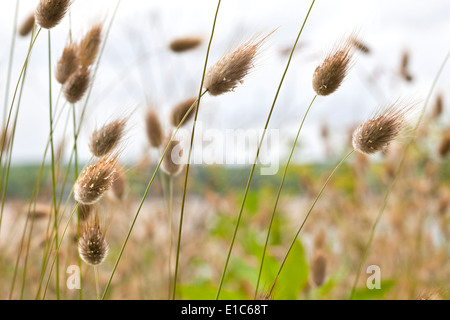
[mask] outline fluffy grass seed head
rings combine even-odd
[[[99,129],[94,131],[91,136],[89,144],[89,149],[93,155],[97,157],[101,157],[106,155],[114,151],[119,144],[124,135],[127,119],[119,119],[113,121]]]
[[[191,50],[196,48],[202,43],[203,39],[200,37],[195,37],[192,36],[188,37],[183,37],[177,38],[173,40],[169,43],[169,49],[176,53],[180,53]]]
[[[24,37],[31,33],[35,24],[35,17],[34,13],[32,13],[23,21],[18,30],[18,34],[23,37]]]
[[[197,98],[193,97],[183,101],[176,105],[172,110],[170,116],[170,120],[172,125],[176,127],[181,123],[181,121],[193,104],[196,102]],[[183,124],[185,124],[194,116],[198,103],[195,104],[197,105],[195,105],[187,116]]]
[[[378,111],[373,117],[359,125],[354,132],[352,138],[352,144],[354,149],[363,154],[372,154],[381,151],[385,151],[391,142],[396,139],[399,134],[404,127],[406,120],[408,119],[412,112],[414,105],[407,104],[406,106],[400,103],[396,102],[389,107]]]
[[[57,65],[55,71],[55,78],[60,84],[64,84],[67,80],[79,67],[79,61],[78,57],[77,48],[74,44],[70,44],[64,48],[63,53],[59,60],[58,59]]]
[[[161,123],[155,109],[151,108],[150,107],[147,111],[145,119],[146,125],[146,129],[147,137],[151,146],[157,148],[161,146],[163,142],[164,138],[164,135]]]
[[[250,72],[254,64],[258,51],[265,41],[274,31],[273,31],[263,38],[254,37],[249,40],[231,52],[225,55],[216,62],[206,73],[204,81],[204,88],[208,90],[209,94],[215,96],[223,94],[234,90],[239,84],[243,82],[244,77]]]
[[[77,180],[74,187],[74,199],[82,204],[88,205],[96,203],[113,184],[115,176],[118,154],[103,156],[99,161],[85,168],[80,175]]]
[[[312,82],[314,91],[321,96],[327,96],[334,92],[339,88],[346,76],[351,65],[351,61],[354,51],[353,39],[356,37],[353,35],[344,40],[340,40],[328,54],[320,65],[315,69]]]
[[[97,23],[91,27],[91,28],[81,40],[78,45],[78,50],[79,62],[82,67],[87,68],[93,64],[98,54],[101,42],[102,42],[102,37],[103,23]]]
[[[70,103],[75,103],[79,101],[83,97],[87,90],[89,86],[90,80],[90,73],[89,69],[85,68],[79,68],[70,75],[64,84],[63,88],[63,92],[67,101]]]
[[[78,251],[80,256],[84,262],[90,265],[95,266],[100,265],[104,261],[108,254],[109,248],[108,244],[106,240],[103,232],[98,221],[98,216],[95,214],[95,218],[85,223],[83,226],[81,235],[78,241]]]
[[[54,27],[62,20],[66,13],[72,1],[70,0],[40,0],[40,1],[35,11],[35,20],[38,25],[45,29],[50,29]]]
[[[167,175],[171,176],[175,176],[179,174],[182,170],[184,166],[181,162],[182,161],[183,151],[180,142],[175,137],[171,143],[167,150],[166,154],[161,164],[161,168]],[[171,133],[162,146],[166,147],[170,140]]]

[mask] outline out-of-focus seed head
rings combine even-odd
[[[62,20],[66,13],[71,3],[71,0],[40,0],[35,12],[35,17],[36,23],[45,29],[50,29],[54,27]]]
[[[173,52],[180,53],[191,50],[197,47],[202,43],[203,39],[199,37],[181,37],[173,40],[169,43],[169,47]]]
[[[334,92],[339,88],[346,76],[351,64],[351,60],[353,55],[354,47],[352,44],[352,40],[355,36],[352,36],[343,41],[339,41],[322,62],[315,70],[312,83],[314,91],[321,96],[326,96]]]
[[[178,175],[182,170],[184,166],[182,162],[183,151],[180,143],[178,140],[174,139],[170,144],[161,165],[161,168],[167,175],[174,176]],[[169,138],[167,138],[163,145],[164,149],[168,145],[171,135],[169,135]]]
[[[98,54],[100,46],[102,39],[102,35],[103,23],[97,23],[91,27],[91,28],[81,40],[78,46],[78,50],[79,62],[82,67],[87,68],[93,64]]]
[[[18,30],[18,34],[23,37],[24,37],[31,33],[35,24],[35,17],[34,13],[32,13],[23,21]]]
[[[74,72],[70,75],[64,84],[63,88],[63,92],[67,101],[70,103],[75,103],[79,101],[83,97],[87,90],[89,86],[90,78],[90,71],[86,68],[79,68]]]
[[[181,102],[172,109],[170,117],[171,123],[173,126],[178,127],[178,126],[181,122],[183,118],[197,99],[193,97],[188,99]],[[193,116],[195,114],[195,110],[198,104],[196,102],[196,104],[191,110],[187,116],[183,123],[183,125],[187,123]]]
[[[123,199],[126,190],[127,184],[127,178],[124,170],[121,166],[117,166],[117,169],[114,175],[114,181],[112,185],[111,189],[113,193],[117,199]]]
[[[405,122],[411,114],[413,110],[413,105],[403,105],[399,103],[394,103],[389,107],[381,110],[376,113],[374,117],[360,124],[358,128],[354,132],[352,142],[353,148],[359,152],[366,154],[372,154],[380,151],[384,151],[392,141],[396,139],[398,135],[405,125]]]
[[[326,274],[326,269],[327,261],[325,256],[321,251],[317,251],[314,256],[311,263],[312,278],[316,286],[322,286],[325,280]]]
[[[164,135],[161,123],[158,116],[156,112],[153,108],[149,108],[147,111],[146,118],[145,117],[146,125],[146,129],[147,137],[151,146],[156,148],[161,146],[162,144],[164,139]]]
[[[259,49],[266,40],[273,32],[262,38],[255,37],[246,42],[233,51],[225,55],[214,64],[208,71],[205,76],[204,83],[204,88],[206,88],[210,94],[214,96],[233,91],[239,84],[243,82],[245,76],[250,72],[252,68]]]
[[[75,45],[71,44],[64,48],[63,53],[61,57],[58,61],[55,71],[55,78],[60,84],[64,84],[67,80],[79,67],[79,61],[77,53],[77,49]]]
[[[96,163],[85,168],[76,181],[74,188],[74,197],[77,202],[88,205],[96,203],[111,186],[114,180],[118,155],[109,155],[102,158]]]
[[[99,129],[94,131],[91,136],[89,144],[89,149],[93,155],[97,157],[101,157],[106,155],[114,151],[119,144],[124,134],[127,119],[118,119],[120,120],[115,120]]]

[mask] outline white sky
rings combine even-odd
[[[318,145],[321,122],[329,123],[337,143],[344,141],[347,127],[364,119],[381,103],[403,97],[425,98],[434,76],[450,47],[447,37],[450,32],[450,1],[442,0],[424,1],[412,0],[317,0],[301,37],[302,45],[295,54],[280,94],[270,127],[280,129],[282,137],[292,138],[313,94],[311,79],[314,70],[328,48],[341,36],[357,30],[372,51],[370,55],[360,55],[342,86],[335,94],[317,99],[306,123],[301,139],[303,146],[299,156],[303,159],[312,159],[321,155],[323,148]],[[88,114],[79,143],[82,159],[90,158],[86,142],[93,129],[129,110],[137,108],[132,118],[124,157],[134,160],[147,146],[144,131],[143,113],[148,99],[166,116],[174,104],[198,92],[206,47],[217,2],[210,0],[182,1],[122,0],[108,40],[88,107]],[[280,54],[280,50],[292,46],[311,1],[222,0],[209,61],[210,66],[227,50],[256,33],[265,33],[279,27],[265,48],[255,71],[235,92],[218,97],[204,97],[199,117],[207,126],[220,129],[235,128],[262,128],[264,124],[288,57]],[[41,159],[48,134],[48,68],[47,35],[44,31],[37,40],[30,63],[21,105],[14,151],[13,163],[37,161]],[[93,22],[103,19],[108,23],[116,3],[112,0],[74,0],[71,11],[72,32],[75,39],[80,38]],[[15,7],[15,1],[0,1],[0,106],[3,107],[7,67]],[[167,48],[168,42],[176,36],[199,35],[205,37],[205,43],[199,48],[182,56],[171,54]],[[68,17],[52,31],[52,66],[54,67],[63,49],[69,29]],[[9,102],[28,47],[28,39],[17,38]],[[403,50],[410,50],[410,69],[415,80],[411,83],[404,83],[395,76]],[[450,73],[447,66],[436,89],[444,93],[444,101],[449,101]],[[37,6],[38,0],[20,0],[19,23]],[[367,76],[379,74],[376,86],[367,84]],[[55,101],[60,87],[53,81],[53,96]],[[57,141],[62,138],[61,124],[55,135]]]

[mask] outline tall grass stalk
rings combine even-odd
[[[355,149],[352,149],[338,164],[333,170],[330,174],[317,195],[313,203],[309,209],[302,223],[296,233],[288,249],[287,253],[286,253],[278,271],[269,292],[271,296],[275,286],[280,274],[287,259],[299,235],[311,213],[314,207],[321,196],[323,192],[333,176],[347,159],[355,152]]]
[[[267,233],[263,250],[257,281],[254,298],[256,300],[263,267],[266,252],[273,222],[275,214],[281,193],[289,166],[296,146],[298,141],[299,136],[306,118],[310,110],[312,105],[317,97],[317,95],[315,95],[308,107],[303,117],[300,125],[295,139],[289,156],[283,174],[281,181],[276,198],[273,210],[271,216]]]
[[[231,242],[224,267],[218,287],[216,295],[216,300],[219,299],[220,294],[223,283],[231,254],[242,215],[245,203],[250,186],[257,162],[264,137],[270,121],[272,113],[276,104],[281,87],[283,83],[291,62],[292,58],[294,52],[303,30],[310,13],[315,2],[315,0],[313,0],[305,17],[302,24],[289,56],[288,61],[280,81],[268,116],[266,122],[263,133],[258,146],[255,158],[245,190],[244,195],[238,216],[235,227]]]
[[[186,196],[188,176],[189,176],[190,160],[192,151],[195,132],[195,127],[197,119],[200,106],[200,100],[202,96],[206,91],[202,94],[203,87],[206,71],[209,56],[212,40],[214,35],[215,29],[218,13],[220,8],[221,0],[219,0],[217,6],[212,27],[205,58],[199,93],[196,103],[197,103],[197,107],[195,110],[194,120],[192,129],[191,138],[187,161],[186,165],[186,169],[181,208],[179,227],[178,233],[177,248],[176,256],[174,277],[173,292],[172,299],[175,300],[178,271],[179,259],[180,252],[181,237],[183,222],[185,202]]]
[[[349,299],[353,299],[356,289],[357,284],[360,276],[361,271],[367,257],[369,249],[373,240],[376,229],[385,209],[387,202],[400,173],[404,163],[408,151],[411,146],[415,140],[417,131],[425,115],[426,109],[430,100],[432,94],[435,88],[439,78],[447,62],[450,57],[450,51],[449,51],[442,62],[434,78],[425,100],[418,120],[415,125],[411,134],[411,137],[403,151],[401,159],[397,167],[392,180],[383,198],[383,201],[377,216],[371,228],[368,240],[365,246],[357,271],[352,287],[349,297]]]

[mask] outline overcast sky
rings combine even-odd
[[[324,55],[339,37],[358,30],[361,38],[372,50],[368,55],[358,54],[355,64],[341,88],[332,95],[317,99],[304,127],[302,152],[297,155],[303,159],[313,159],[321,155],[324,149],[319,146],[321,123],[328,123],[333,136],[337,143],[344,141],[347,127],[364,120],[378,105],[403,97],[424,98],[441,63],[450,48],[448,37],[450,33],[450,1],[390,0],[317,0],[313,8],[279,96],[270,128],[280,129],[282,139],[292,137],[314,93],[311,86],[312,73]],[[87,141],[93,129],[114,118],[135,110],[130,122],[125,157],[134,160],[148,147],[144,131],[144,111],[150,102],[160,110],[162,119],[166,119],[171,107],[182,100],[198,93],[205,54],[217,2],[212,0],[178,1],[127,0],[121,2],[109,36],[88,106],[88,114],[80,140],[80,152],[83,159],[89,158]],[[291,47],[310,5],[310,1],[222,0],[208,65],[213,64],[223,53],[257,33],[266,33],[278,28],[265,47],[254,71],[236,91],[219,97],[204,97],[199,116],[205,127],[222,129],[237,128],[262,128],[264,124],[288,57],[282,52]],[[22,100],[15,143],[13,163],[40,161],[48,134],[48,69],[47,32],[42,32],[37,41],[31,59]],[[71,24],[73,37],[78,40],[92,24],[102,19],[108,25],[117,2],[112,0],[74,0],[71,10]],[[3,108],[8,59],[15,11],[15,1],[0,1],[0,8],[0,104]],[[204,44],[191,52],[176,56],[168,50],[167,45],[174,37],[191,35],[204,37]],[[53,68],[65,45],[69,28],[68,16],[51,33]],[[25,57],[29,39],[17,38],[16,43],[9,101]],[[410,71],[414,80],[407,83],[397,76],[401,55],[406,49],[410,54]],[[450,69],[448,65],[437,86],[437,92],[444,92],[444,101],[449,101]],[[19,23],[37,6],[38,0],[20,0],[18,17]],[[57,142],[62,138],[63,120],[54,135]],[[53,81],[53,102],[59,93],[58,83]]]

